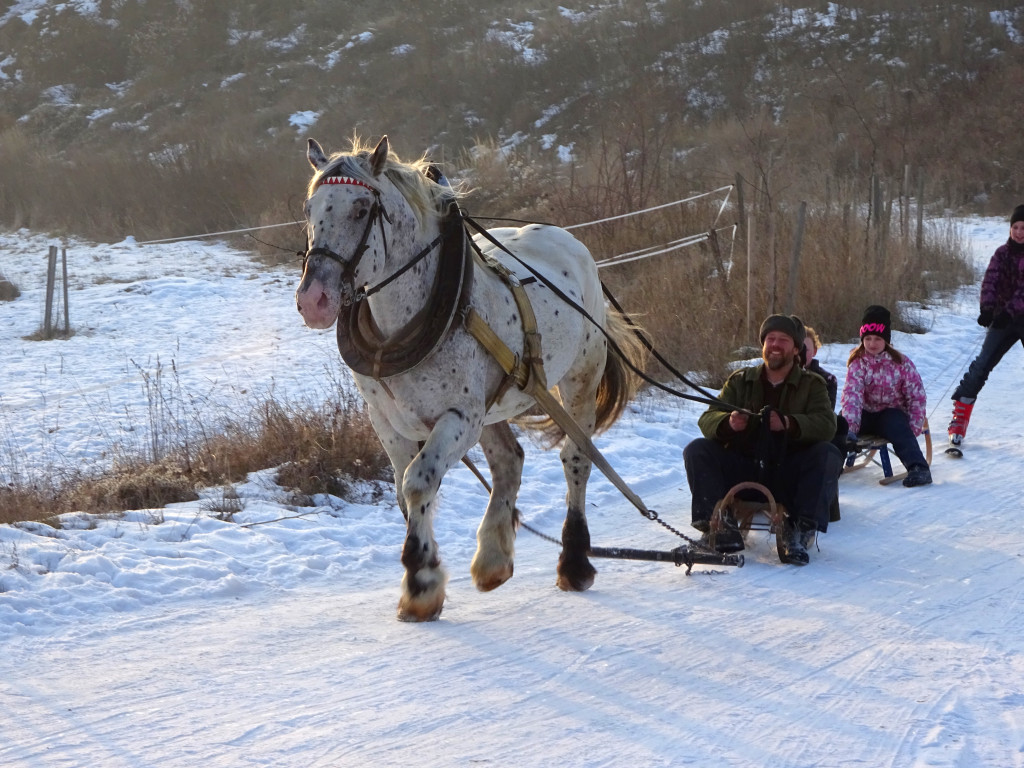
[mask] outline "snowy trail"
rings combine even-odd
[[[599,560],[596,586],[585,594],[563,594],[553,586],[557,547],[521,531],[514,579],[493,593],[478,594],[467,575],[485,495],[467,469],[456,467],[444,482],[436,535],[452,578],[442,620],[422,626],[395,621],[403,523],[390,495],[376,505],[319,497],[307,516],[244,529],[241,525],[297,514],[267,470],[236,486],[244,506],[232,524],[209,516],[209,499],[107,520],[73,519],[59,532],[43,526],[0,526],[0,766],[472,766],[893,766],[1024,766],[1024,533],[1018,477],[1024,454],[1016,413],[1024,356],[1015,349],[993,374],[975,410],[964,460],[947,459],[940,451],[950,387],[979,339],[971,288],[950,306],[925,311],[929,333],[893,339],[915,361],[929,389],[929,419],[936,436],[935,485],[917,489],[879,486],[880,469],[865,468],[840,480],[842,520],[832,525],[804,569],[782,566],[767,532],[751,534],[743,569],[696,568],[691,576],[669,564]],[[91,422],[138,396],[129,379],[113,386],[89,355],[123,359],[124,349],[160,327],[173,335],[174,317],[156,323],[141,295],[107,330],[51,346],[20,341],[26,312],[0,305],[0,334],[26,363],[0,371],[0,426],[24,445],[60,450],[87,462]],[[247,387],[277,386],[280,396],[309,396],[331,349],[331,336],[300,331],[285,280],[234,281],[208,269],[217,249],[163,260],[204,279],[178,283],[170,308],[187,302],[211,324],[245,324],[249,312],[283,336],[256,353]],[[663,519],[686,530],[689,500],[680,451],[696,434],[696,408],[646,397],[597,443],[612,464]],[[636,513],[596,471],[587,497],[595,545],[672,548],[677,540]],[[564,484],[557,454],[527,444],[526,479],[518,502],[528,522],[552,534],[560,530]],[[60,373],[42,363],[57,350],[79,386],[108,396],[66,400],[56,436],[40,437],[53,418],[5,398],[28,370],[47,383]],[[190,339],[179,362],[201,381],[210,366],[251,351],[251,339],[229,334]],[[1005,222],[975,219],[964,224],[982,260],[1005,235]],[[93,308],[103,314],[102,285],[131,286],[132,270],[99,258],[92,261],[127,281],[94,283]],[[849,343],[824,348],[822,366],[841,375]],[[262,351],[275,363],[261,369]]]

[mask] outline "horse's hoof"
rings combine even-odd
[[[510,563],[507,567],[485,574],[478,573],[471,569],[472,577],[475,585],[480,592],[489,592],[499,587],[509,580],[513,576],[514,566]]]
[[[398,620],[406,622],[425,622],[438,620],[442,612],[445,595],[442,591],[438,596],[428,599],[423,594],[415,598],[403,595],[398,604],[397,615]]]
[[[402,591],[398,606],[397,616],[400,621],[417,622],[434,621],[441,615],[446,594],[447,572],[443,569],[439,568],[431,571],[425,569],[418,572],[414,578],[407,575],[403,580]],[[410,584],[416,585],[415,591],[409,588]]]
[[[439,609],[432,613],[421,613],[409,610],[405,608],[400,603],[397,613],[397,620],[404,622],[414,622],[418,623],[423,622],[435,621],[440,618],[441,610]]]
[[[482,555],[479,549],[471,564],[470,570],[473,581],[478,590],[482,592],[492,591],[506,582],[513,576],[514,566],[514,561],[506,555],[499,554],[493,557],[487,557]]]
[[[588,573],[572,574],[574,575],[559,573],[556,580],[556,586],[563,591],[582,592],[587,590],[593,585],[597,571],[590,566]]]
[[[560,576],[556,580],[556,586],[563,591],[572,592],[582,592],[587,590],[593,585],[594,581],[593,577],[587,579],[577,580],[573,580]]]
[[[556,584],[561,590],[580,592],[585,591],[593,585],[597,571],[586,556],[567,556],[560,557],[556,571],[557,575]]]

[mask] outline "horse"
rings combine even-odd
[[[542,388],[552,393],[588,437],[612,425],[636,392],[645,351],[629,320],[606,304],[594,259],[585,246],[562,227],[538,224],[482,230],[471,238],[457,201],[462,198],[426,159],[402,162],[384,136],[374,148],[353,138],[351,151],[327,156],[317,141],[309,139],[306,154],[313,171],[304,204],[307,244],[301,279],[295,294],[297,308],[308,328],[325,329],[336,323],[339,349],[367,406],[368,415],[393,468],[397,502],[408,526],[401,555],[404,572],[397,614],[404,621],[432,621],[441,615],[448,578],[432,531],[438,490],[444,475],[479,442],[493,479],[489,499],[477,532],[477,548],[469,570],[479,591],[493,590],[513,576],[516,505],[525,454],[510,425],[512,419],[529,429],[543,429],[552,446],[560,442],[567,494],[556,585],[564,591],[585,591],[597,575],[588,558],[590,538],[585,511],[585,495],[592,459],[551,420],[525,414],[536,402],[469,330],[466,316],[475,315],[517,362],[529,361],[531,374],[547,378]],[[581,307],[594,322],[565,303],[567,299]],[[610,350],[609,338],[621,353]]]

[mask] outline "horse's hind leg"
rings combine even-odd
[[[567,512],[562,531],[562,551],[558,560],[556,585],[564,591],[583,591],[592,586],[596,573],[587,556],[590,546],[590,536],[585,511],[585,491],[591,468],[591,460],[568,438],[560,454],[568,485],[567,500]]]
[[[489,591],[496,588],[513,576],[515,528],[515,501],[519,490],[524,459],[524,453],[507,422],[501,422],[485,427],[479,439],[491,471],[492,488],[486,512],[477,531],[478,548],[471,565],[471,572],[474,583],[480,591]]]
[[[439,549],[433,534],[433,515],[437,505],[436,495],[445,473],[478,441],[482,424],[482,416],[451,409],[440,417],[419,452],[406,469],[402,485],[407,515],[407,532],[401,559],[405,569],[398,609],[398,618],[405,621],[429,621],[439,618],[444,603],[447,574],[440,561]]]
[[[558,560],[556,585],[564,591],[583,591],[592,586],[596,573],[587,556],[590,546],[590,536],[585,512],[586,488],[593,465],[589,456],[570,439],[566,438],[560,454],[567,485],[566,503],[567,512],[562,531],[562,552]],[[597,383],[580,374],[578,379],[573,377],[559,384],[559,390],[565,408],[587,435],[593,434],[596,420],[595,401]]]

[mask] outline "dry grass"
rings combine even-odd
[[[213,432],[196,436],[162,435],[145,448],[126,455],[123,445],[115,449],[120,455],[113,469],[92,475],[53,474],[0,489],[0,524],[34,520],[53,522],[58,515],[74,511],[101,515],[122,510],[158,508],[170,503],[199,499],[196,489],[241,481],[249,472],[279,466],[277,482],[302,497],[324,492],[344,497],[356,483],[388,479],[390,467],[358,397],[342,397],[318,406],[288,406],[272,400],[256,404],[248,414],[221,422]],[[160,443],[163,456],[153,460],[151,446]]]

